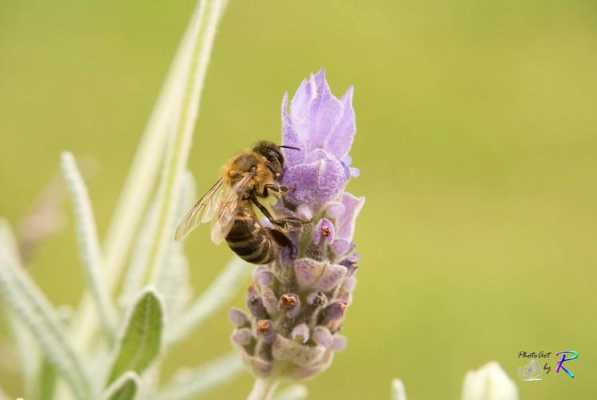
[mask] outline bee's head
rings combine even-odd
[[[256,143],[252,149],[254,152],[260,154],[268,160],[270,168],[276,177],[276,178],[280,178],[282,176],[284,165],[284,158],[280,148],[284,148],[299,149],[294,147],[284,146],[280,146],[272,142],[266,141],[260,141]]]

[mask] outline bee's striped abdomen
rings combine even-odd
[[[233,226],[227,236],[226,240],[229,246],[239,257],[248,262],[254,264],[267,264],[273,261],[276,256],[276,247],[273,245],[271,236],[268,231],[259,224],[255,220],[252,216],[242,212],[238,214]]]

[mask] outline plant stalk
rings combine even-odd
[[[254,385],[247,399],[248,400],[271,400],[276,389],[279,383],[279,379],[271,378],[268,379],[264,378],[256,378]]]

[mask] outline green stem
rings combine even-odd
[[[278,379],[272,378],[256,378],[254,385],[247,399],[248,400],[271,400],[276,389],[279,383]]]

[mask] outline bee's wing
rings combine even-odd
[[[245,192],[252,179],[252,175],[247,174],[231,188],[225,192],[221,202],[220,202],[211,232],[211,238],[214,243],[217,244],[221,243],[226,237],[230,231],[234,223],[239,202],[242,196]]]
[[[176,229],[175,238],[177,240],[182,240],[184,237],[201,223],[206,223],[212,220],[216,214],[216,210],[217,210],[224,193],[224,185],[221,177],[195,204],[184,216]]]

